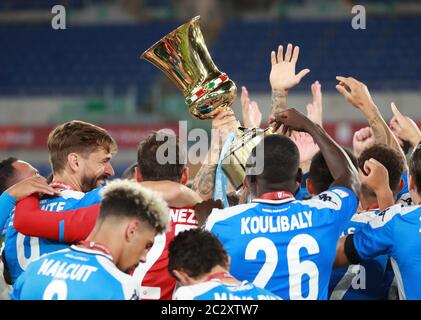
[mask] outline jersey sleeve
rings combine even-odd
[[[398,204],[387,209],[381,213],[353,235],[353,246],[355,251],[362,260],[373,258],[379,255],[386,254],[390,254],[393,248],[394,239],[393,234],[394,225],[396,221],[402,206]]]
[[[0,231],[4,231],[3,230],[6,224],[6,222],[16,204],[16,200],[5,191],[1,194],[0,199]]]
[[[349,222],[352,216],[357,210],[359,201],[355,193],[348,188],[342,187],[334,186],[316,196],[309,200],[302,202],[305,204],[320,210],[329,210],[332,214],[325,218],[336,223],[337,223],[342,232],[347,222]]]
[[[26,274],[24,271],[18,278],[13,285],[12,289],[13,290],[9,292],[9,296],[13,299],[11,300],[21,300],[21,292],[24,281],[25,276],[26,278]]]
[[[92,230],[96,222],[99,210],[99,205],[95,205],[88,207],[78,209],[59,212],[51,212],[40,209],[39,199],[34,195],[22,200],[17,203],[14,218],[14,226],[17,231],[23,234],[36,237],[45,238],[50,240],[71,243],[77,242],[85,239]]]
[[[103,187],[98,187],[88,192],[79,200],[78,205],[79,208],[86,207],[99,204],[101,202],[102,198],[102,193]]]
[[[187,286],[185,287],[180,287],[174,292],[173,296],[173,300],[194,300],[194,295],[192,291]]]

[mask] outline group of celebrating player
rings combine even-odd
[[[337,91],[365,116],[370,125],[354,133],[352,152],[341,147],[323,130],[321,85],[317,82],[312,85],[313,102],[307,106],[307,116],[287,106],[287,94],[309,71],[294,72],[300,49],[289,44],[284,52],[282,45],[271,56],[272,112],[269,120],[276,128],[276,133],[264,138],[263,171],[257,174],[247,170],[242,189],[237,192],[228,186],[225,209],[214,197],[215,184],[221,151],[230,133],[236,129],[237,122],[232,111],[220,111],[212,121],[213,136],[206,160],[191,182],[186,164],[186,150],[177,137],[163,130],[153,133],[139,144],[137,162],[125,172],[123,178],[106,183],[115,174],[110,161],[117,150],[116,142],[103,128],[81,121],[72,121],[58,126],[49,135],[47,143],[53,175],[45,179],[28,163],[13,157],[0,162],[0,227],[5,231],[2,255],[4,279],[12,299],[133,299],[237,300],[243,299],[421,299],[421,132],[413,120],[402,115],[392,102],[393,120],[387,125],[364,84],[352,78],[338,77]],[[249,99],[247,89],[242,88],[243,126],[260,127],[261,117],[257,104]],[[175,146],[177,163],[161,164],[157,159],[157,149],[169,141]]]

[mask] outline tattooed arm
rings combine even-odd
[[[287,97],[288,91],[297,85],[305,75],[309,73],[310,69],[304,69],[297,74],[295,74],[295,69],[299,54],[299,47],[297,46],[293,48],[293,44],[288,44],[286,52],[284,57],[283,50],[283,46],[279,46],[278,48],[277,55],[274,50],[271,53],[271,63],[272,65],[270,75],[270,82],[272,90],[272,103],[271,116],[277,113],[287,109]]]
[[[229,134],[237,128],[237,122],[232,111],[223,111],[218,113],[216,117],[212,121],[212,137],[211,146],[203,163],[202,166],[196,175],[193,181],[192,188],[195,191],[201,196],[203,200],[211,199],[213,197],[215,180],[215,176],[217,165],[222,147]]]
[[[367,87],[365,84],[351,77],[346,78],[338,76],[337,79],[339,83],[336,88],[345,98],[349,102],[363,113],[373,131],[373,133],[376,143],[383,143],[396,150],[405,156],[397,140],[389,127],[383,118],[378,108],[371,97]]]

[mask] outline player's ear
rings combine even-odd
[[[189,181],[189,168],[187,167],[186,166],[183,170],[182,175],[180,181],[181,184],[186,185]]]
[[[79,155],[76,153],[69,153],[67,157],[68,164],[72,171],[74,172],[78,172],[81,164]]]
[[[139,167],[137,165],[135,168],[135,180],[138,182],[142,182],[143,180],[143,178]]]
[[[309,194],[314,195],[316,194],[314,190],[313,184],[312,183],[310,179],[308,177],[306,180],[306,187]]]
[[[138,220],[134,219],[127,224],[126,231],[126,240],[129,242],[133,241],[132,240],[135,236],[140,226],[140,222]]]
[[[416,191],[416,187],[415,185],[413,176],[409,173],[408,176],[408,189],[411,190]]]
[[[401,177],[399,187],[399,192],[402,191],[403,187],[404,189],[405,183],[404,181]]]
[[[186,285],[190,284],[190,282],[189,278],[185,272],[177,270],[173,270],[172,272],[177,281],[182,285]]]

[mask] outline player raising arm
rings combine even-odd
[[[372,258],[384,254],[388,255],[391,259],[392,265],[397,281],[400,299],[421,299],[421,244],[420,240],[421,226],[421,144],[418,144],[411,157],[409,163],[409,191],[414,202],[419,205],[405,207],[399,204],[389,207],[359,231],[346,237],[340,239],[337,248],[337,254],[335,262],[335,266],[341,266],[358,263],[362,260]]]
[[[334,258],[336,245],[345,223],[356,210],[358,204],[359,180],[356,170],[343,150],[327,135],[323,129],[292,108],[276,115],[277,121],[287,129],[309,132],[325,157],[330,172],[334,180],[329,189],[311,200],[301,201],[295,199],[294,194],[300,186],[301,178],[301,171],[299,167],[299,152],[294,142],[286,136],[278,135],[269,135],[255,149],[258,166],[248,168],[245,183],[252,197],[252,203],[219,210],[213,210],[206,223],[205,228],[215,234],[223,244],[231,259],[231,274],[238,279],[247,280],[260,287],[264,288],[285,299],[326,299],[329,279]],[[261,172],[252,172],[259,167]]]

